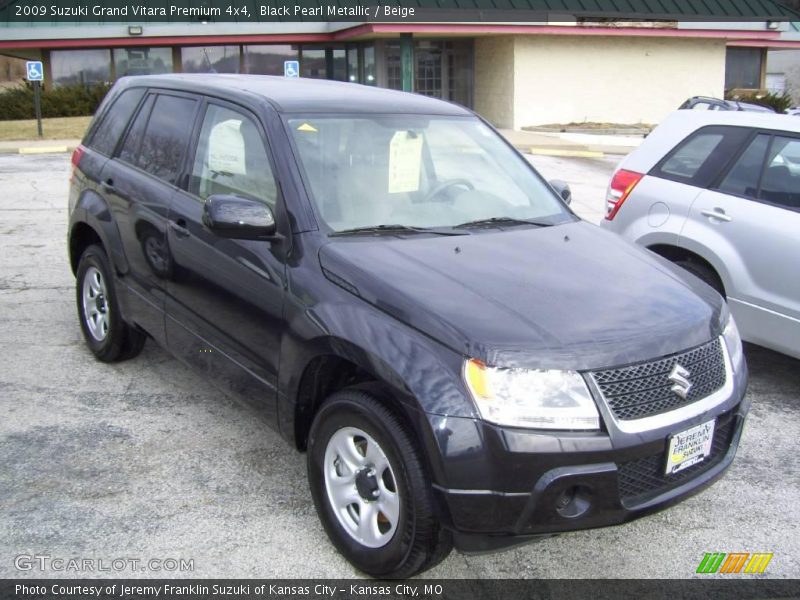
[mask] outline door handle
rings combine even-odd
[[[727,222],[732,221],[732,218],[725,213],[723,209],[719,208],[715,208],[713,209],[709,209],[701,210],[701,214],[712,219],[716,219],[720,221]]]
[[[109,178],[104,181],[101,182],[101,186],[105,191],[110,192],[114,191],[114,183],[113,179]]]
[[[175,233],[176,237],[181,238],[189,237],[190,233],[186,226],[186,221],[183,219],[179,219],[176,221],[170,221],[169,224],[170,229]]]

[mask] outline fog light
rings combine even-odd
[[[587,512],[591,505],[591,490],[584,486],[572,486],[562,491],[555,503],[556,512],[561,516],[567,518],[575,518],[581,516]]]

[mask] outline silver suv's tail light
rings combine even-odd
[[[643,174],[623,169],[619,169],[613,176],[608,188],[606,202],[606,219],[610,221],[614,218],[621,206],[644,175]]]

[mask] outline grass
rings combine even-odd
[[[90,122],[92,117],[70,117],[42,119],[43,139],[81,139]],[[35,119],[23,120],[0,121],[0,141],[21,141],[38,140],[37,123]]]

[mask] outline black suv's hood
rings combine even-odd
[[[705,342],[718,333],[722,300],[712,289],[651,253],[593,225],[579,222],[546,228],[521,226],[507,231],[480,231],[468,236],[448,237],[409,236],[402,239],[384,236],[378,239],[339,238],[321,248],[320,262],[328,277],[351,291],[388,314],[459,352],[493,365],[550,368],[591,369],[639,361],[676,352]]]

